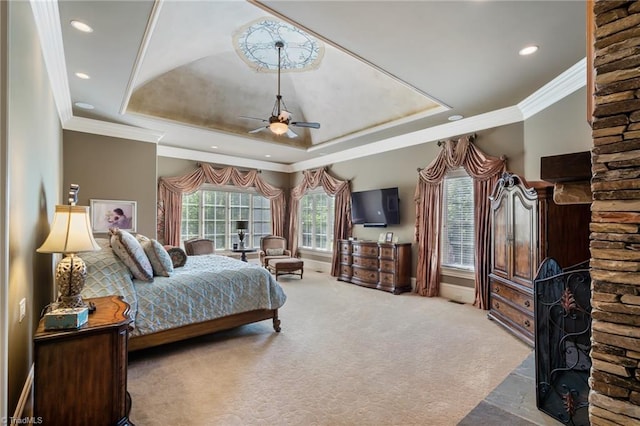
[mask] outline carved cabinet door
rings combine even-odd
[[[519,187],[514,187],[511,196],[511,203],[512,211],[511,215],[512,239],[512,266],[511,271],[512,275],[511,279],[515,282],[532,288],[534,276],[538,264],[537,255],[538,231],[538,201],[526,197]]]
[[[511,256],[510,239],[510,198],[507,193],[503,193],[501,197],[494,203],[492,211],[493,234],[492,243],[492,273],[503,277],[510,280],[510,260]]]

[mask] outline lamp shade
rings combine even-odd
[[[244,220],[239,220],[241,221],[236,221],[236,229],[239,230],[244,230],[248,229],[248,221]]]
[[[271,122],[269,126],[270,130],[275,134],[277,135],[281,135],[287,132],[288,130],[288,126],[286,123],[282,122]]]
[[[63,205],[57,205],[55,209],[55,213],[53,222],[50,233],[44,243],[36,251],[42,253],[75,253],[100,250],[101,248],[94,239],[92,235],[89,212],[89,207],[85,206]]]

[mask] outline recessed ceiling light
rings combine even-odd
[[[536,52],[539,48],[539,47],[535,45],[531,45],[524,48],[519,51],[519,55],[523,56],[530,55]]]
[[[90,79],[90,76],[88,74],[81,72],[76,72],[75,74],[78,78],[83,79]]]
[[[93,28],[87,24],[83,22],[76,20],[72,20],[70,23],[74,28],[80,31],[84,32],[89,33],[93,32]]]
[[[458,114],[456,114],[448,117],[448,120],[451,121],[457,121],[463,118],[463,116]]]
[[[214,145],[212,145],[211,148],[214,149],[218,149],[218,146]]]
[[[90,110],[96,108],[91,104],[83,102],[75,102],[74,105],[79,108],[86,109]]]
[[[265,157],[269,158],[272,156],[270,154],[266,154]]]

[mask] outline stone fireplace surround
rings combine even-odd
[[[591,387],[589,414],[591,425],[640,424],[640,144],[640,2],[598,0],[593,2],[594,46],[593,64],[595,85],[593,103],[592,135],[593,139],[591,188],[593,194],[590,248],[591,252],[592,304],[592,368],[589,382]]]

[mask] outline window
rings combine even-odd
[[[443,208],[442,257],[441,266],[472,270],[474,269],[475,246],[474,229],[474,196],[472,179],[462,168],[451,172],[446,176],[443,185]]]
[[[323,192],[311,192],[303,196],[300,202],[300,247],[307,249],[326,251],[331,251],[333,247],[334,209],[335,202],[334,197],[330,196]]]
[[[248,220],[249,228],[246,232],[245,243],[253,247],[258,247],[260,238],[265,235],[271,234],[271,217],[269,200],[255,192],[205,188],[188,195],[183,195],[181,233],[183,241],[195,237],[213,239],[217,250],[231,249],[233,242],[238,242],[237,231],[234,223],[239,220]]]

